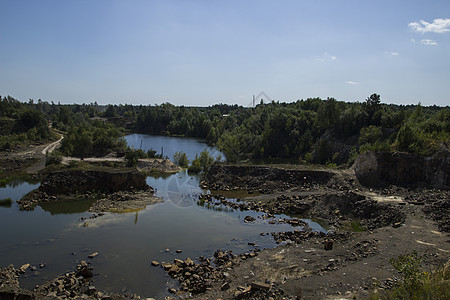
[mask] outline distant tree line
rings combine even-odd
[[[159,105],[135,106],[129,104],[101,106],[96,103],[65,105],[30,100],[26,105],[8,97],[2,98],[1,119],[12,118],[25,130],[46,119],[52,121],[54,127],[67,133],[62,150],[80,156],[91,154],[100,155],[108,151],[123,147],[120,137],[125,131],[121,127],[130,132],[172,135],[201,138],[211,145],[217,146],[225,155],[228,161],[235,162],[246,160],[305,162],[334,165],[335,164],[352,163],[358,154],[367,150],[386,151],[403,151],[425,155],[429,155],[437,151],[442,144],[448,147],[450,139],[450,108],[433,106],[383,104],[379,94],[373,94],[361,102],[345,102],[330,98],[323,100],[319,98],[311,98],[290,103],[271,102],[266,104],[262,103],[253,108],[246,108],[241,106],[221,104],[208,107],[195,107],[175,106],[169,103]],[[39,117],[18,113],[14,106],[39,112]]]
[[[220,105],[204,108],[176,106],[168,104],[141,107],[136,112],[135,131],[147,133],[171,134],[203,138],[210,144],[216,146],[224,152],[228,161],[236,162],[245,159],[277,160],[281,159],[293,162],[304,161],[322,164],[334,164],[351,163],[359,153],[369,150],[382,151],[403,151],[426,155],[434,153],[442,143],[448,145],[450,138],[450,107],[424,107],[419,104],[406,106],[381,103],[381,95],[373,94],[361,102],[344,102],[331,98],[326,99],[312,98],[291,103],[272,102],[258,105],[254,108],[246,108],[239,106]]]

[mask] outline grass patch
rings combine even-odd
[[[401,273],[403,280],[392,288],[387,291],[377,292],[371,295],[369,299],[409,299],[413,300],[418,299],[450,299],[450,261],[430,272],[422,271],[422,263],[425,259],[425,256],[420,256],[415,251],[409,254],[402,255],[397,259],[391,259],[391,263],[397,271]]]
[[[0,202],[0,207],[8,207],[8,208],[12,206],[12,199],[10,198],[4,198],[6,199],[1,199]]]
[[[367,231],[367,230],[366,226],[362,225],[360,220],[353,220],[343,223],[342,228],[342,230],[343,230],[355,232],[362,232]]]

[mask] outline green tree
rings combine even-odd
[[[198,157],[198,155],[197,154],[195,158],[192,162],[188,169],[188,172],[197,173],[198,173],[202,171],[202,167],[200,161]]]
[[[207,173],[214,163],[214,158],[210,155],[209,151],[205,148],[200,154],[199,159],[202,169],[203,172]]]
[[[218,146],[223,153],[224,153],[225,157],[228,162],[235,162],[239,161],[240,153],[240,142],[237,136],[232,133],[228,131],[226,133],[221,136],[218,142]]]
[[[374,144],[375,142],[380,141],[383,137],[383,133],[381,127],[370,125],[369,127],[365,127],[360,130],[359,144],[361,145],[368,144]]]
[[[404,122],[406,123],[402,126],[397,135],[397,140],[398,150],[403,151],[411,151],[413,145],[416,141],[416,138],[415,133],[411,127],[408,123],[409,122]]]
[[[108,106],[104,114],[105,117],[115,117],[116,115],[116,107],[112,105],[108,105]]]
[[[188,168],[189,164],[189,161],[187,157],[186,153],[182,152],[176,152],[173,156],[174,163],[183,168]]]
[[[189,167],[188,171],[197,173],[201,171],[204,173],[207,173],[215,162],[214,158],[212,157],[207,149],[204,149],[200,154],[200,156],[196,155],[195,159],[192,162],[190,167]]]
[[[365,104],[367,113],[368,113],[370,123],[378,126],[381,121],[382,114],[378,112],[381,106],[381,99],[379,94],[374,93],[374,94],[367,98]]]

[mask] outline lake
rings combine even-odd
[[[168,294],[168,287],[176,286],[177,282],[171,279],[161,267],[151,267],[151,260],[170,262],[175,258],[185,259],[189,257],[195,260],[200,256],[211,257],[217,249],[230,250],[239,253],[253,249],[247,242],[253,242],[264,248],[277,246],[270,235],[261,237],[260,233],[292,230],[291,226],[284,224],[272,225],[260,219],[253,223],[244,223],[244,217],[248,215],[256,217],[261,213],[232,211],[223,207],[205,207],[197,205],[198,194],[205,192],[199,188],[199,177],[183,171],[176,174],[158,177],[147,177],[147,183],[156,189],[155,195],[162,198],[163,202],[134,213],[108,213],[99,218],[89,219],[92,214],[87,212],[93,200],[80,199],[70,202],[45,204],[38,206],[32,211],[20,211],[16,203],[23,195],[40,185],[22,182],[0,189],[0,199],[10,198],[14,201],[11,207],[0,207],[1,244],[0,249],[0,266],[4,267],[13,264],[18,267],[26,263],[36,266],[45,262],[45,267],[34,272],[27,270],[26,274],[20,277],[21,286],[29,289],[74,268],[81,260],[88,260],[87,255],[98,251],[98,256],[91,260],[94,271],[94,284],[97,289],[115,292],[131,292],[146,297],[162,298]],[[176,151],[184,151],[190,160],[206,148],[214,155],[220,154],[217,150],[196,139],[191,139],[134,134],[125,137],[129,144],[146,151],[150,148],[157,150],[163,147],[165,155],[171,158]],[[308,221],[315,230],[323,230],[318,224]],[[86,227],[81,218],[88,218]],[[179,248],[183,253],[176,253]]]

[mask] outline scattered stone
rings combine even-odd
[[[160,264],[160,263],[156,261],[153,261],[151,262],[152,266],[159,266]]]
[[[97,257],[99,253],[97,252],[95,252],[91,254],[87,257],[90,258],[91,258],[91,259],[96,257],[96,255]]]
[[[97,289],[93,286],[89,286],[87,291],[86,294],[88,295],[92,295],[96,293],[97,291]]]
[[[241,299],[245,297],[249,294],[250,294],[251,288],[251,286],[249,286],[247,287],[242,290],[240,290],[236,291],[234,295],[235,299]]]
[[[252,282],[251,285],[251,289],[262,290],[266,290],[266,291],[270,290],[271,286],[270,284],[259,282]]]
[[[332,250],[333,248],[333,241],[328,239],[327,238],[324,242],[324,250]]]
[[[81,267],[77,273],[77,275],[82,276],[84,278],[89,278],[93,277],[93,275],[92,271],[87,268],[89,267],[84,266],[82,267]]]
[[[177,251],[176,249],[176,253],[182,253],[182,250],[178,249]]]
[[[194,265],[194,262],[188,257],[185,262],[186,266],[190,266]]]
[[[225,282],[225,283],[221,285],[220,290],[224,291],[222,290],[227,290],[231,287],[230,286],[229,282]]]
[[[19,268],[20,270],[20,272],[24,273],[26,270],[27,269],[30,267],[30,264],[28,263],[23,265]]]
[[[246,223],[250,223],[255,221],[256,219],[254,217],[250,216],[245,216],[244,221]]]
[[[397,228],[401,226],[402,224],[402,222],[397,222],[393,223],[392,227],[395,228]]]

